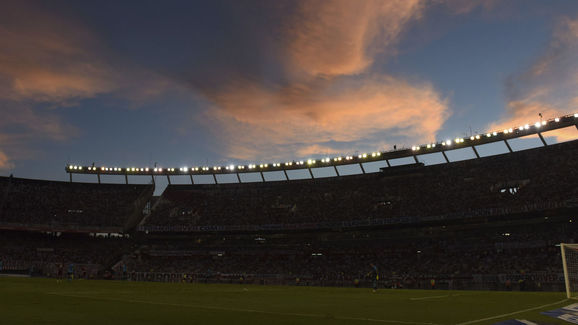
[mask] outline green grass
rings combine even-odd
[[[472,321],[471,324],[490,324],[507,319],[524,319],[547,324],[568,324],[553,318],[540,315],[540,311],[555,309],[573,302],[564,300],[565,294],[557,293],[420,290],[383,290],[373,293],[369,289],[269,286],[178,284],[80,280],[60,283],[50,279],[0,278],[0,324],[71,324],[80,325],[97,324],[101,325],[124,324],[329,324],[457,324]],[[483,321],[474,321],[540,306],[552,304],[539,309]]]

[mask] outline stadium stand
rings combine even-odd
[[[134,226],[142,217],[142,209],[154,191],[154,185],[93,184],[89,183],[75,183],[24,179],[9,177],[0,177],[0,229],[30,229],[34,227],[47,230],[66,229],[72,230],[101,229],[101,232],[119,232]]]
[[[9,273],[24,274],[53,277],[64,277],[69,265],[73,263],[75,278],[96,278],[100,272],[114,264],[124,254],[131,252],[133,243],[127,238],[106,237],[97,237],[86,234],[65,233],[45,233],[14,231],[0,231],[0,259],[3,263],[3,273]],[[61,274],[57,274],[60,268]]]
[[[496,156],[412,169],[400,175],[379,173],[309,180],[239,184],[197,185],[169,185],[141,229],[151,231],[189,231],[211,226],[285,225],[318,228],[319,224],[350,221],[410,218],[417,220],[438,216],[462,216],[478,214],[494,214],[508,211],[529,211],[537,209],[564,206],[568,200],[575,200],[578,195],[576,185],[578,181],[578,141]],[[230,229],[251,229],[239,227]]]
[[[70,183],[0,178],[0,255],[5,271],[54,277],[62,267],[74,263],[81,277],[111,277],[131,280],[346,286],[371,286],[367,274],[370,262],[378,267],[381,287],[428,288],[434,278],[437,289],[562,290],[564,285],[558,242],[578,242],[576,219],[578,208],[578,140],[544,147],[490,157],[430,166],[416,164],[405,168],[386,169],[378,173],[318,179],[256,183],[195,185],[169,185],[160,197],[152,197],[154,185],[121,185]],[[99,238],[96,233],[120,232],[130,235],[123,238]],[[144,206],[153,207],[143,219]]]

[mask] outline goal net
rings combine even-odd
[[[567,297],[570,298],[578,299],[578,244],[567,244],[561,243],[561,254],[562,258],[566,289]]]

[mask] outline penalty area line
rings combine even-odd
[[[459,323],[456,325],[464,325],[477,323],[485,321],[490,320],[501,318],[518,314],[530,311],[536,310],[555,305],[560,304],[567,301],[569,299],[565,299],[552,303],[539,306],[525,309],[516,311],[509,313],[493,316],[481,319],[473,320],[465,322]]]
[[[237,312],[254,313],[275,315],[317,318],[331,318],[341,320],[354,320],[378,323],[403,324],[412,325],[438,325],[438,324],[427,322],[417,322],[379,319],[339,316],[334,316],[322,314],[295,313],[287,312],[277,312],[260,310],[237,308],[230,308],[214,306],[200,305],[157,302],[144,300],[99,297],[80,295],[66,294],[54,292],[49,292],[45,294],[67,297],[120,302],[133,303],[179,307],[185,307],[210,310],[223,311]]]

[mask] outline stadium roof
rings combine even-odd
[[[477,158],[480,158],[475,146],[503,141],[511,153],[512,150],[507,140],[538,134],[543,144],[547,145],[542,135],[543,132],[574,126],[578,127],[578,112],[548,120],[537,121],[533,124],[527,124],[514,128],[505,129],[500,131],[493,131],[464,138],[448,139],[444,141],[413,146],[411,149],[406,149],[387,151],[379,151],[355,155],[328,157],[320,159],[296,160],[289,161],[242,165],[177,167],[120,167],[69,165],[65,167],[66,172],[70,174],[72,181],[72,174],[93,174],[98,176],[103,175],[122,175],[126,176],[151,175],[177,176],[190,175],[192,180],[193,175],[232,174],[280,171],[326,167],[334,167],[338,175],[337,166],[359,164],[365,174],[362,163],[384,161],[389,165],[389,160],[401,158],[412,157],[417,164],[419,155],[434,153],[442,153],[446,162],[450,162],[444,152],[464,148],[471,147]]]

